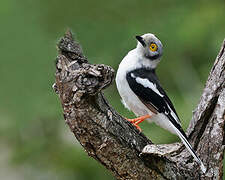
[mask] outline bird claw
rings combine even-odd
[[[141,119],[135,118],[136,119],[132,119],[124,118],[133,124],[134,123],[135,123]]]
[[[142,116],[134,119],[127,119],[126,117],[126,121],[127,120],[131,123],[140,131],[141,131],[141,128],[137,125],[142,122],[146,119],[152,117],[149,115],[144,115],[146,116]]]
[[[137,124],[133,123],[133,124],[141,133],[142,130],[141,129]]]

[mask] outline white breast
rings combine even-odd
[[[136,116],[142,116],[148,114],[152,115],[152,113],[139,99],[133,92],[129,86],[129,85],[126,79],[126,73],[130,71],[141,67],[141,64],[136,62],[140,61],[140,57],[137,55],[136,50],[137,49],[134,49],[127,54],[121,62],[118,69],[116,77],[116,83],[118,91],[122,99],[122,101],[126,108],[127,108],[133,112],[134,112]]]

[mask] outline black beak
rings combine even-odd
[[[140,36],[136,36],[136,39],[141,43],[143,47],[146,47],[146,45],[142,37]]]

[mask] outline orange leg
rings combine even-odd
[[[152,117],[149,115],[144,115],[146,116],[142,116],[134,119],[126,119],[133,124],[137,129],[141,131],[141,128],[137,125],[142,122],[146,119]]]

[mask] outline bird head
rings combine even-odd
[[[148,59],[152,61],[157,60],[160,58],[163,52],[163,46],[160,40],[154,35],[150,33],[148,33],[141,36],[136,36],[137,41],[138,39],[137,49],[141,55]]]

